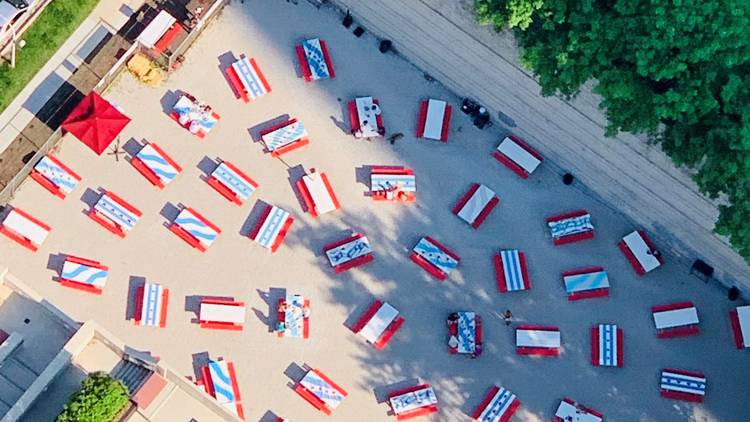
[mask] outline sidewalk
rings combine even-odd
[[[125,3],[117,0],[102,0],[91,13],[0,115],[0,161],[3,165],[0,169],[0,189],[23,165],[22,158],[37,150],[55,130],[59,119],[55,114],[59,103],[49,100],[62,89],[66,94],[71,96],[88,87],[86,80],[87,74],[91,74],[91,63],[85,67],[84,62],[90,59],[91,53],[102,47],[101,42],[116,32],[127,20],[125,5],[135,10],[145,0],[131,0]]]
[[[622,134],[612,140],[604,136],[605,118],[598,109],[596,96],[586,89],[573,101],[567,102],[559,98],[541,96],[538,84],[520,64],[511,37],[476,25],[471,14],[472,0],[418,0],[406,2],[399,0],[334,0],[342,9],[350,9],[355,21],[378,36],[392,40],[395,49],[408,60],[459,95],[473,97],[487,107],[495,117],[499,111],[505,115],[501,122],[515,133],[525,138],[547,158],[545,165],[558,166],[559,174],[568,171],[602,200],[650,231],[661,249],[681,258],[681,265],[689,266],[695,258],[701,258],[716,269],[715,277],[726,285],[736,284],[750,293],[750,266],[722,239],[712,232],[718,211],[714,203],[700,194],[688,175],[675,167],[659,149],[630,134]]]

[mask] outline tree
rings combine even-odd
[[[83,382],[81,389],[73,395],[55,421],[60,422],[111,422],[128,403],[129,397],[127,388],[121,381],[117,380],[102,372],[91,373]]]
[[[537,76],[544,95],[574,96],[586,81],[596,80],[595,92],[603,98],[600,104],[609,121],[607,135],[614,135],[620,131],[647,133],[653,141],[658,142],[676,164],[690,167],[702,192],[713,198],[728,198],[729,204],[721,207],[716,232],[728,236],[736,249],[750,262],[750,140],[750,10],[750,2],[744,0],[543,0],[503,0],[475,0],[479,20],[499,27],[506,25],[513,28],[522,51],[522,60]]]

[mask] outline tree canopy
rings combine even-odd
[[[513,28],[522,51],[522,60],[537,76],[544,95],[574,96],[586,81],[596,80],[595,92],[602,96],[601,106],[609,121],[608,136],[623,131],[649,134],[677,164],[687,166],[695,171],[695,179],[702,192],[713,198],[721,196],[729,200],[729,205],[721,206],[716,232],[728,236],[734,247],[750,262],[750,0],[474,0],[479,22],[490,23],[498,29],[505,27]]]
[[[110,422],[114,420],[127,404],[129,400],[127,388],[123,383],[102,372],[91,373],[83,382],[81,389],[73,395],[57,418],[56,422]]]

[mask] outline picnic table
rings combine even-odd
[[[401,326],[405,319],[399,315],[399,311],[387,302],[383,302],[376,299],[351,329],[355,332],[359,334],[378,349],[383,349],[387,344],[395,333]]]
[[[433,389],[429,384],[422,384],[391,392],[388,396],[390,405],[398,420],[403,420],[438,412],[438,401]]]
[[[303,40],[302,43],[296,47],[297,56],[304,79],[308,82],[316,80],[321,80],[335,77],[335,72],[326,43],[325,41],[318,38]]]
[[[211,109],[211,107],[198,101],[196,98],[189,94],[183,93],[173,107],[173,111],[171,117],[190,132],[200,138],[204,138],[207,133],[211,131],[221,117]]]
[[[452,107],[445,101],[434,99],[429,99],[422,102],[420,108],[420,112],[418,118],[418,125],[416,133],[417,138],[425,138],[447,142],[450,125],[450,120],[452,111]]]
[[[517,396],[506,389],[495,385],[490,390],[471,415],[473,419],[483,422],[508,422],[513,415],[517,410],[521,403]]]
[[[437,241],[429,236],[420,239],[414,247],[410,256],[411,259],[430,274],[440,280],[444,280],[458,265],[460,261],[460,257]]]
[[[217,299],[205,298],[201,301],[198,320],[199,319],[201,328],[236,330],[242,330],[244,325],[246,309],[244,302],[240,302],[227,299]]]
[[[610,286],[607,272],[604,271],[602,267],[589,267],[581,269],[568,271],[562,274],[563,281],[569,300],[573,301],[583,299],[608,296]]]
[[[340,405],[348,393],[320,371],[316,369],[310,369],[295,387],[295,391],[306,400],[315,407],[326,414],[329,414]]]
[[[0,225],[0,232],[19,244],[33,251],[37,251],[41,244],[45,241],[51,230],[51,227],[18,208],[11,208]]]
[[[53,156],[49,154],[41,159],[34,167],[30,175],[31,177],[52,194],[62,199],[72,192],[81,180],[81,177]]]
[[[276,206],[268,205],[259,219],[249,237],[266,249],[270,249],[274,254],[287,234],[294,220],[288,212]]]
[[[661,373],[660,382],[661,394],[663,397],[690,402],[702,402],[706,392],[706,378],[704,374],[700,372],[682,370],[680,369],[664,369]]]
[[[482,318],[474,312],[459,311],[451,314],[447,320],[449,335],[448,345],[450,354],[469,354],[475,357],[481,354],[482,350]]]
[[[565,398],[561,401],[555,413],[555,422],[603,422],[603,414],[599,413],[599,412],[581,405],[570,399]]]
[[[560,352],[561,342],[560,330],[556,327],[533,325],[521,325],[516,328],[516,346],[518,354],[523,355],[558,356]]]
[[[60,272],[59,279],[61,285],[95,294],[101,294],[106,284],[108,275],[108,267],[96,261],[69,255],[67,255]]]
[[[531,289],[531,282],[528,271],[525,254],[518,250],[502,250],[493,257],[494,266],[496,273],[496,281],[499,291],[502,293],[517,291],[522,291]]]
[[[303,123],[295,119],[290,119],[270,127],[260,132],[261,139],[266,147],[266,150],[274,157],[278,157],[309,144],[308,133]]]
[[[729,312],[732,329],[734,336],[737,349],[750,348],[750,306],[740,306]]]
[[[658,338],[669,338],[695,335],[699,333],[699,320],[697,310],[691,301],[664,305],[660,305],[652,307],[652,313]]]
[[[591,222],[591,215],[585,210],[577,210],[552,216],[545,219],[550,230],[554,246],[590,239],[594,237],[594,227]]]
[[[137,38],[141,45],[154,50],[159,54],[163,51],[180,31],[182,29],[175,18],[171,14],[164,10],[160,10],[154,19],[150,22]]]
[[[203,252],[213,243],[221,232],[221,229],[212,223],[195,210],[189,207],[185,207],[178,214],[169,227],[171,231],[175,233],[187,243],[193,247]]]
[[[183,170],[168,154],[155,143],[147,142],[143,147],[131,160],[131,164],[150,182],[155,186],[162,189],[175,178]]]
[[[453,208],[453,213],[476,229],[482,224],[489,214],[499,202],[499,199],[494,191],[482,184],[474,183]]]
[[[277,333],[279,337],[309,338],[309,323],[310,301],[297,293],[293,295],[287,294],[285,297],[279,300],[277,314]]]
[[[356,138],[365,138],[383,136],[385,131],[382,121],[381,111],[378,100],[371,97],[359,97],[349,103],[350,121],[352,132]]]
[[[207,183],[228,200],[238,205],[242,205],[259,186],[256,182],[231,163],[227,161],[221,161],[208,178]]]
[[[373,261],[374,257],[372,249],[368,239],[364,234],[357,233],[344,239],[325,246],[323,249],[330,264],[336,273],[340,273],[350,269]]]
[[[662,265],[664,261],[662,256],[654,246],[647,234],[643,231],[634,231],[624,237],[618,245],[620,249],[626,257],[638,275],[644,275]]]
[[[237,381],[236,372],[233,363],[220,359],[218,360],[209,360],[208,365],[202,368],[202,380],[207,393],[216,399],[218,403],[227,409],[232,413],[244,420],[244,413],[241,401],[241,397]]]
[[[248,58],[242,54],[240,59],[231,64],[226,70],[226,74],[231,86],[239,98],[243,100],[245,103],[249,103],[251,99],[255,100],[271,92],[271,87],[254,58]]]
[[[118,196],[109,191],[103,191],[101,196],[88,213],[88,216],[112,233],[124,239],[127,232],[132,230],[142,215],[142,212]]]
[[[138,287],[136,294],[136,305],[134,321],[136,325],[144,326],[165,327],[166,323],[169,289],[164,288],[161,284],[147,282],[143,285]]]
[[[503,139],[493,154],[494,158],[524,179],[528,178],[531,173],[533,173],[543,160],[542,156],[519,137],[511,134]]]
[[[370,170],[370,189],[372,200],[381,201],[408,202],[412,202],[416,200],[416,177],[413,170],[397,166],[373,166]]]
[[[308,211],[312,216],[316,217],[323,214],[334,211],[340,208],[340,204],[326,174],[321,172],[313,172],[306,174],[297,182],[297,187],[301,193]]]
[[[614,324],[599,324],[591,328],[591,335],[592,365],[596,366],[615,367],[623,367],[623,330]]]

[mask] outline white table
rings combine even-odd
[[[473,224],[477,218],[489,203],[495,196],[495,192],[484,185],[479,185],[478,189],[473,194],[469,200],[464,205],[457,214],[463,220],[470,224]]]
[[[422,407],[429,406],[437,404],[437,399],[431,386],[422,389],[402,394],[402,395],[391,397],[389,400],[394,411],[397,414],[405,413]]]
[[[429,99],[428,104],[423,137],[436,140],[441,140],[443,125],[447,103],[441,100]]]
[[[653,315],[654,322],[657,329],[665,329],[689,325],[694,325],[699,323],[697,310],[694,306],[689,308],[685,308],[659,312],[654,312]]]
[[[634,231],[623,238],[623,240],[629,249],[641,265],[646,273],[660,266],[661,264],[657,258],[652,254],[648,253],[650,249],[638,231]]]
[[[560,418],[564,421],[583,422],[601,422],[602,418],[599,417],[579,409],[572,404],[566,401],[561,401],[561,402],[555,414],[555,416]]]
[[[211,303],[201,303],[199,319],[202,321],[213,322],[244,323],[245,317],[245,306],[228,305]]]
[[[176,19],[165,10],[161,10],[158,14],[139,35],[138,40],[141,44],[149,48],[154,48],[155,45],[176,21]]]
[[[561,343],[560,331],[554,331],[536,330],[524,329],[516,331],[516,347],[534,347],[555,348],[559,348]]]
[[[379,309],[362,329],[359,334],[363,336],[370,343],[376,343],[382,334],[391,323],[395,320],[399,313],[396,309],[386,302],[385,301]]]
[[[497,151],[509,158],[530,174],[536,169],[541,162],[538,158],[531,154],[510,138],[506,137],[497,148]]]
[[[322,174],[303,175],[303,182],[311,196],[315,207],[318,214],[323,214],[335,210],[336,206],[322,177]]]
[[[41,245],[49,234],[49,231],[28,219],[23,216],[14,210],[11,210],[1,225],[13,231],[30,240],[34,245]]]
[[[372,97],[361,97],[355,99],[355,101],[362,137],[368,137],[381,136],[378,132],[377,115],[371,110],[374,103]]]

